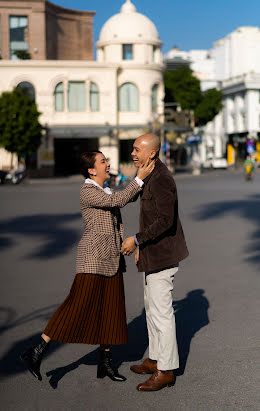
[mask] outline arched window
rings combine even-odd
[[[152,110],[154,113],[157,109],[158,90],[158,86],[156,83],[154,86],[153,84],[151,95],[151,102]]]
[[[63,111],[64,109],[64,89],[63,82],[61,82],[57,84],[54,91],[54,95],[55,109],[56,112]]]
[[[69,111],[85,111],[86,107],[86,99],[85,86],[85,82],[83,81],[69,81],[68,86],[68,107]]]
[[[26,81],[22,82],[17,85],[17,89],[19,89],[25,94],[31,98],[32,102],[35,102],[35,89],[33,85],[29,82]]]
[[[91,82],[90,85],[90,93],[89,97],[90,101],[90,110],[93,111],[98,111],[99,109],[99,90],[97,84],[93,82]]]
[[[125,111],[129,112],[133,111],[137,112],[139,109],[139,95],[138,90],[135,84],[131,83],[128,82],[123,84],[119,87],[118,98],[119,111]]]

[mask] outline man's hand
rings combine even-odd
[[[136,245],[134,240],[134,236],[126,238],[124,241],[123,241],[121,249],[121,253],[128,256],[132,254],[136,248]]]
[[[135,265],[136,263],[136,266],[139,261],[139,247],[138,247],[135,254]]]

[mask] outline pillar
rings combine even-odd
[[[103,136],[99,138],[99,150],[105,155],[108,160],[109,158],[110,166],[110,170],[113,174],[117,174],[119,167],[119,150],[118,141],[116,137],[107,136]]]

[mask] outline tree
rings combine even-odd
[[[201,101],[195,109],[195,120],[198,125],[204,125],[215,117],[223,107],[222,100],[222,95],[221,91],[220,91],[215,88],[214,88],[206,90],[203,94],[203,96]]]
[[[192,70],[187,67],[183,66],[173,71],[165,71],[164,75],[165,91],[165,102],[175,102],[180,104],[182,110],[188,109],[189,110],[194,110],[196,125],[204,125],[215,117],[222,108],[222,92],[214,88],[207,90],[203,93],[201,91],[200,84],[200,80],[195,77]]]
[[[41,134],[42,128],[38,120],[41,113],[38,112],[36,104],[28,96],[18,89],[15,89],[11,92],[4,92],[0,97],[0,143],[4,148],[12,153],[17,153],[18,157],[25,155],[28,163],[29,158],[38,148],[41,142]]]
[[[26,50],[17,50],[12,54],[16,55],[17,58],[21,60],[26,60],[31,59],[31,57],[30,53]]]
[[[178,69],[173,71],[165,71],[164,75],[165,91],[165,102],[176,102],[180,103],[182,110],[188,109],[190,110],[194,110],[200,102],[202,98],[199,79],[193,76],[193,71],[188,67],[183,66]]]

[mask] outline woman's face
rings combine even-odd
[[[101,153],[97,153],[95,159],[94,169],[89,169],[89,170],[91,174],[95,174],[96,172],[96,177],[103,180],[104,181],[106,180],[111,176],[109,175],[110,165],[105,156]]]

